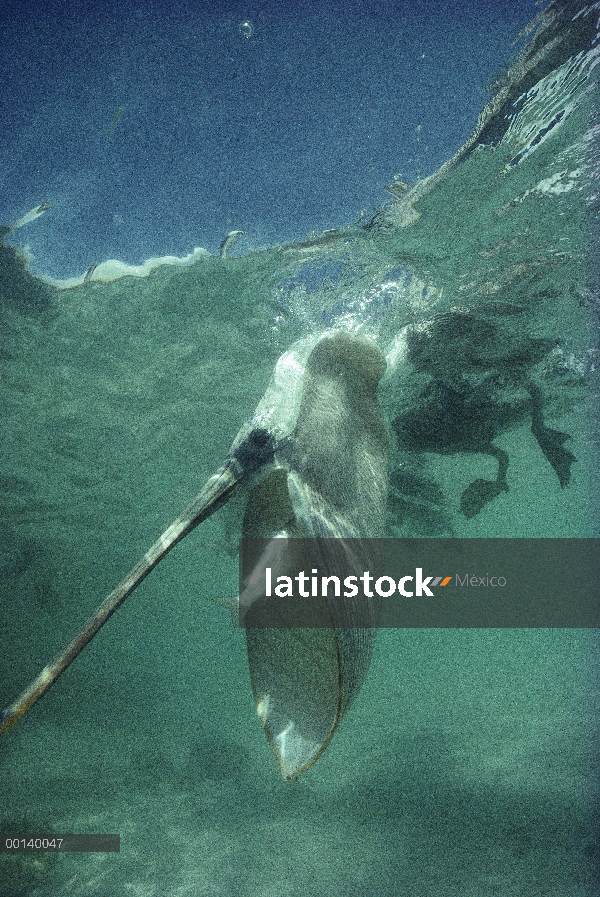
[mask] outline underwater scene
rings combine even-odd
[[[504,66],[464,135],[447,135],[448,155],[389,180],[376,208],[326,225],[294,195],[272,193],[262,210],[263,230],[240,213],[206,249],[169,236],[172,209],[147,244],[138,220],[132,244],[95,241],[84,206],[70,217],[51,196],[32,172],[31,200],[0,227],[0,387],[2,399],[0,594],[0,834],[8,836],[120,835],[120,850],[0,850],[1,897],[600,897],[599,641],[597,628],[348,628],[282,638],[238,625],[239,539],[287,534],[317,538],[588,540],[600,538],[598,213],[600,205],[599,2],[556,0],[529,10],[517,50],[505,43]],[[269,14],[266,7],[228,13],[238,42],[258,48]],[[123,101],[109,115],[104,139],[115,142],[133,110]],[[378,30],[367,4],[356,3],[352,22],[365,21],[365,41]],[[80,250],[58,249],[69,225],[81,228]]]

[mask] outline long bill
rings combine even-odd
[[[43,696],[126,599],[177,543],[227,501],[243,476],[242,468],[235,458],[228,458],[220,469],[208,481],[203,489],[177,519],[172,523],[119,584],[107,597],[80,631],[7,709],[0,711],[0,735],[5,733]]]

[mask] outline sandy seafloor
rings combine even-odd
[[[584,895],[591,852],[584,823],[589,775],[590,730],[585,704],[586,653],[583,639],[564,632],[484,634],[418,632],[410,635],[382,633],[373,675],[339,738],[319,766],[293,788],[279,781],[250,709],[239,654],[213,673],[211,686],[197,689],[217,712],[180,717],[183,697],[178,695],[169,721],[166,706],[133,729],[128,719],[115,720],[113,732],[89,719],[77,725],[43,725],[29,738],[11,776],[22,779],[14,811],[33,806],[59,830],[121,832],[120,855],[61,856],[53,869],[57,884],[46,883],[22,893],[101,895],[439,895]],[[204,647],[222,650],[224,640],[233,651],[236,640],[216,635]],[[239,702],[230,693],[238,685]]]
[[[167,897],[317,895],[411,895],[590,897],[590,874],[597,857],[592,819],[597,753],[597,635],[579,630],[381,631],[368,681],[325,756],[293,786],[281,781],[253,709],[243,639],[225,610],[175,594],[215,553],[196,533],[155,575],[150,594],[142,591],[120,610],[118,622],[83,654],[64,679],[2,745],[3,816],[9,820],[28,818],[30,826],[62,832],[120,832],[121,854],[75,854],[27,860],[2,856],[2,897],[61,895]],[[542,519],[560,521],[560,535],[587,532],[585,482],[562,492],[545,483],[521,430],[502,445],[510,450],[518,490],[505,506],[507,533],[516,534],[515,521],[525,504]],[[465,534],[477,535],[482,523],[465,523]],[[584,440],[574,440],[576,449],[585,456]]]

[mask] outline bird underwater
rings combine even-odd
[[[550,428],[545,420],[565,414],[586,398],[586,365],[593,366],[596,351],[579,332],[596,306],[577,251],[565,252],[565,222],[573,221],[586,177],[585,151],[560,129],[577,107],[566,72],[578,71],[578,103],[587,97],[586,73],[596,66],[595,16],[571,16],[567,5],[557,18],[542,19],[538,31],[481,115],[475,130],[457,154],[433,175],[408,189],[401,183],[394,208],[379,210],[365,226],[331,231],[277,250],[267,266],[290,322],[296,304],[325,297],[316,324],[304,306],[297,321],[313,331],[281,354],[264,395],[250,420],[242,426],[221,466],[182,514],[169,526],[61,652],[0,716],[0,734],[5,733],[55,682],[110,617],[171,549],[238,492],[245,497],[241,535],[271,544],[316,539],[325,544],[395,535],[452,535],[457,510],[467,521],[502,505],[511,486],[510,450],[495,443],[509,430],[532,440],[531,460],[551,467],[561,489],[568,487],[576,457],[566,446],[570,434]],[[322,755],[365,680],[376,634],[376,607],[356,616],[351,605],[329,627],[292,630],[245,626],[250,674],[257,712],[284,778],[294,780]],[[0,286],[16,311],[48,313],[53,300],[49,286],[26,276],[20,256],[1,244]],[[496,478],[478,477],[449,497],[428,469],[432,457],[487,456],[497,464]],[[238,299],[255,259],[240,264],[238,279],[227,253],[242,231],[229,231],[220,248],[220,258],[198,269],[193,302],[205,283],[207,296],[226,273],[220,296]],[[344,322],[345,302],[366,305],[365,297],[380,302],[381,326],[365,337],[364,321]],[[258,598],[252,571],[239,595],[239,607],[250,614]],[[573,157],[569,178],[555,164],[562,153]],[[46,212],[44,203],[14,224],[13,229]],[[551,118],[535,102],[552,91]],[[260,574],[269,555],[257,555],[254,570]],[[328,302],[331,293],[340,306],[337,322]],[[324,271],[321,295],[310,283]],[[121,109],[110,126],[115,131]]]
[[[52,685],[122,603],[177,543],[228,500],[235,491],[246,490],[247,498],[242,531],[247,538],[319,538],[324,546],[348,540],[383,536],[385,527],[389,443],[376,389],[386,369],[386,359],[371,339],[344,331],[330,331],[300,340],[278,360],[270,385],[251,419],[240,429],[221,468],[210,479],[188,508],[173,522],[64,649],[0,717],[0,734],[6,732]],[[319,757],[331,739],[341,719],[360,690],[369,665],[374,641],[374,628],[364,628],[364,610],[353,620],[351,607],[343,616],[343,626],[309,629],[246,628],[248,657],[257,710],[284,777],[292,781]],[[248,594],[239,596],[248,611]]]
[[[282,774],[290,782],[311,766],[329,744],[339,724],[359,692],[368,670],[376,636],[377,607],[326,606],[332,625],[308,628],[252,626],[252,609],[264,597],[264,568],[273,555],[282,570],[289,558],[281,548],[282,540],[318,540],[320,557],[310,562],[324,569],[337,551],[349,541],[383,538],[399,509],[398,495],[408,481],[390,462],[390,453],[478,453],[489,454],[499,461],[496,481],[477,479],[463,491],[459,509],[469,519],[507,489],[508,454],[492,444],[497,434],[529,417],[533,434],[563,486],[567,484],[575,457],[562,446],[568,435],[544,426],[542,390],[533,381],[532,370],[555,349],[555,342],[524,337],[491,359],[490,344],[498,345],[497,325],[463,309],[441,314],[416,327],[408,325],[401,335],[402,351],[397,347],[385,356],[374,340],[347,330],[332,329],[300,339],[278,359],[269,386],[251,418],[240,428],[221,467],[182,514],[171,524],[63,650],[0,717],[0,734],[6,732],[49,689],[109,618],[174,546],[238,492],[245,496],[242,538],[267,540],[267,549],[256,557],[242,593],[231,604],[248,618],[244,624],[250,673],[257,712]],[[408,409],[398,410],[388,428],[378,393],[381,382],[415,380]],[[364,559],[347,551],[346,560],[363,570]]]
[[[475,479],[462,493],[459,511],[469,520],[508,490],[509,453],[494,444],[497,435],[528,422],[541,451],[556,473],[561,487],[568,485],[575,457],[564,445],[569,435],[546,427],[544,416],[548,401],[544,381],[564,383],[559,340],[528,335],[526,328],[513,326],[524,310],[517,305],[497,303],[451,309],[405,325],[391,341],[337,326],[317,330],[294,343],[277,361],[269,384],[253,415],[239,430],[222,465],[183,513],[170,525],[61,652],[0,716],[0,734],[5,733],[54,683],[123,602],[177,543],[238,493],[245,499],[242,524],[243,540],[267,539],[267,551],[258,554],[239,598],[232,602],[245,629],[249,667],[257,712],[283,776],[292,781],[312,765],[324,751],[361,688],[367,673],[376,637],[377,607],[327,606],[331,626],[284,628],[252,625],[252,609],[264,596],[255,589],[272,543],[277,543],[277,565],[287,563],[280,543],[307,540],[322,547],[312,564],[325,569],[340,545],[387,536],[409,515],[410,535],[418,534],[416,509],[434,505],[436,514],[444,499],[438,484],[422,476],[418,460],[429,455],[488,454],[499,463],[496,480]],[[12,267],[23,263],[11,249],[1,247]],[[360,566],[365,558],[347,551],[346,562]]]

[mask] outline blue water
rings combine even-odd
[[[510,41],[536,14],[535,0],[405,1],[395,0],[201,3],[128,0],[127,4],[51,0],[45,3],[8,0],[0,11],[0,130],[0,222],[11,223],[41,202],[53,203],[50,213],[13,234],[13,242],[30,253],[32,270],[58,277],[74,276],[108,257],[136,263],[155,255],[187,255],[195,245],[215,251],[228,230],[241,229],[247,232],[236,251],[277,243],[352,221],[386,202],[385,186],[396,177],[410,183],[433,172],[465,142],[487,98],[486,87],[511,54]]]

